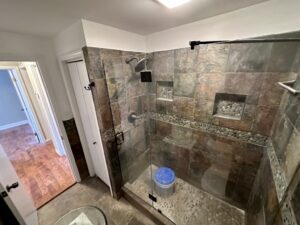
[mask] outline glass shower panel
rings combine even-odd
[[[155,129],[150,137],[151,157],[151,164],[154,176],[159,168],[167,167],[173,170],[176,176],[175,190],[171,197],[161,197],[154,184],[154,195],[157,199],[153,206],[178,225],[189,224],[197,224],[200,220],[205,224],[218,224],[221,220],[223,224],[244,224],[245,218],[245,210],[257,174],[281,97],[282,92],[276,85],[278,81],[290,80],[294,78],[292,67],[297,49],[297,45],[282,43],[246,43],[242,44],[221,44],[201,45],[194,49],[186,48],[152,53],[147,56],[151,59],[150,67],[153,73],[152,92],[149,96],[156,106],[150,114],[150,121]]]
[[[141,82],[140,73],[135,72],[135,67],[138,61],[146,56],[144,54],[128,52],[115,51],[113,57],[107,57],[102,60],[106,78],[115,132],[118,137],[118,148],[123,180],[123,186],[140,198],[150,204],[152,204],[152,200],[149,198],[149,194],[152,194],[150,162],[149,133],[150,131],[148,115],[149,104],[148,91],[148,83]],[[121,139],[124,139],[123,143]]]
[[[279,124],[288,119],[296,121],[296,117],[289,110],[299,103],[294,99],[290,99],[292,107],[282,111],[284,104],[283,92],[276,83],[295,79],[297,70],[294,64],[299,62],[298,43],[244,43],[242,44],[219,44],[201,45],[192,50],[187,48],[143,54],[116,51],[113,57],[103,59],[115,131],[124,137],[124,142],[119,144],[119,156],[121,164],[124,188],[150,204],[177,225],[207,224],[244,225],[246,220],[246,211],[252,213],[249,209],[259,196],[268,194],[268,189],[276,194],[276,182],[273,177],[273,162],[269,158],[268,141],[272,141],[275,148],[273,155],[283,156],[281,143],[282,133],[292,136],[290,130],[280,131],[290,127]],[[136,64],[140,70],[144,63],[152,73],[152,82],[141,82],[141,74],[136,71]],[[170,184],[172,180],[169,175],[173,172],[176,178],[174,187]],[[158,171],[163,168],[170,172],[156,176]],[[276,125],[271,137],[271,131],[274,121]],[[261,207],[265,207],[266,203],[261,201]],[[259,178],[261,173],[266,179]],[[139,61],[146,56],[146,61]]]

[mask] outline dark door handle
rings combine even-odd
[[[10,192],[11,189],[14,189],[18,187],[19,185],[19,183],[17,182],[14,183],[10,185],[7,185],[6,188],[7,192]]]
[[[87,90],[91,90],[91,87],[95,87],[95,81],[94,83],[93,81],[89,83],[88,86],[84,86],[84,89]]]

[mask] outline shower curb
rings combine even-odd
[[[125,187],[122,187],[122,193],[124,198],[136,208],[140,211],[155,223],[155,224],[160,225],[177,225],[171,221],[166,217],[160,213],[152,207],[147,203],[133,194],[130,190]]]

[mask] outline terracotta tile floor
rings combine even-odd
[[[54,144],[50,141],[44,144],[39,144],[36,138],[33,134],[31,127],[28,124],[24,125],[2,131],[0,131],[0,143],[3,147],[11,161],[17,173],[25,187],[27,191],[31,196],[37,209],[76,182],[75,181],[70,168],[68,160],[65,155],[62,157],[56,154]]]

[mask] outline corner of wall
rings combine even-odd
[[[82,20],[83,31],[86,42],[86,46],[92,47],[123,50],[125,51],[146,52],[146,40],[145,36],[130,32],[113,27],[94,22],[86,20]]]
[[[83,26],[83,22],[82,20],[78,20],[78,21],[74,23],[70,26],[64,30],[58,33],[53,39],[54,44],[56,53],[58,55],[63,55],[71,53],[79,50],[86,45],[86,43]]]

